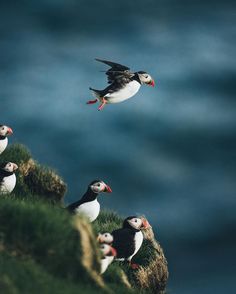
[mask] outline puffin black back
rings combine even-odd
[[[84,203],[94,201],[98,196],[98,194],[91,190],[90,185],[87,190],[80,200],[77,201],[67,206],[68,211],[72,212],[70,213],[75,213],[75,210],[76,208]]]

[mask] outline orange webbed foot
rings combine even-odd
[[[103,98],[102,100],[102,104],[99,106],[98,111],[101,111],[104,107],[106,105],[107,101]]]
[[[94,104],[99,100],[96,99],[94,100],[90,100],[85,104]]]

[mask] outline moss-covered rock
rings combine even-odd
[[[53,170],[47,167],[45,167],[39,164],[33,159],[29,150],[24,146],[20,144],[13,144],[8,147],[0,157],[0,162],[9,161],[16,163],[19,167],[17,174],[17,181],[16,186],[12,194],[12,197],[23,198],[31,197],[30,198],[38,197],[53,203],[60,202],[63,198],[67,190],[66,185],[60,176]]]
[[[31,168],[27,170],[27,174],[23,174],[24,178],[24,182],[27,186],[32,194],[40,195],[43,199],[53,203],[60,202],[63,198],[65,194],[66,190],[66,186],[62,179],[53,170],[35,163],[36,162],[32,162],[35,164],[31,164]],[[20,168],[20,172],[26,166],[24,165],[23,164]],[[26,163],[29,165],[30,162]]]
[[[79,278],[95,283],[100,286],[103,285],[99,272],[100,268],[99,259],[96,242],[89,223],[82,218],[76,217],[80,224],[76,225],[70,216],[60,208],[49,206],[40,202],[34,203],[28,203],[24,201],[7,199],[0,199],[0,222],[1,246],[2,250],[12,256],[25,259],[29,256],[44,267],[49,272],[58,276],[71,279],[76,281]],[[84,249],[85,235],[86,237],[86,252]]]
[[[100,275],[100,253],[96,239],[98,232],[110,232],[122,226],[123,218],[111,211],[102,211],[96,221],[90,225],[84,217],[72,216],[64,209],[55,204],[61,202],[66,191],[66,184],[52,169],[39,165],[32,157],[28,149],[19,143],[8,147],[0,157],[0,162],[7,161],[15,162],[19,167],[17,174],[17,184],[14,191],[11,195],[0,196],[0,293],[12,294],[29,293],[61,293],[65,294],[84,293],[154,293],[160,294],[165,291],[168,275],[167,263],[162,248],[155,238],[152,229],[144,230],[144,241],[142,247],[132,260],[140,265],[139,270],[132,270],[126,263],[115,262],[110,266],[103,276]]]
[[[155,238],[152,228],[143,231],[144,237],[144,243],[137,255],[133,260],[141,265],[135,274],[135,280],[137,285],[142,289],[147,290],[153,293],[164,293],[165,291],[169,275],[167,261],[164,254],[163,250],[159,243]]]
[[[92,284],[73,282],[65,278],[59,278],[45,271],[45,268],[40,265],[33,260],[29,258],[23,259],[16,258],[6,254],[0,254],[0,293],[5,294],[20,294],[24,293],[39,294],[49,294],[53,293],[60,294],[76,294],[81,293],[85,294],[108,293],[101,288],[97,288]]]

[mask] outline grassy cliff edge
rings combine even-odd
[[[0,293],[7,293],[69,293],[119,293],[165,293],[168,276],[167,262],[160,244],[156,240],[151,228],[144,232],[145,239],[142,248],[135,257],[134,261],[140,264],[140,269],[132,270],[126,265],[116,261],[111,265],[103,276],[99,275],[100,265],[99,260],[100,254],[96,240],[97,232],[111,231],[121,226],[122,218],[112,211],[102,211],[99,217],[93,224],[89,224],[86,219],[78,216],[72,217],[63,208],[61,204],[66,191],[66,185],[59,175],[50,168],[42,166],[35,161],[28,150],[22,145],[16,144],[9,147],[0,157],[0,161],[11,161],[19,164],[19,171],[17,175],[17,186],[11,195],[0,196]]]

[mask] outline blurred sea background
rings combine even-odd
[[[68,192],[64,202],[69,203],[78,199],[83,193],[92,179],[101,178],[113,188],[111,197],[101,196],[100,201],[103,208],[110,208],[125,216],[136,213],[145,214],[155,229],[169,262],[170,278],[167,293],[195,294],[235,293],[236,262],[235,258],[236,232],[236,87],[235,76],[236,72],[235,45],[236,6],[234,1],[193,1],[181,0],[111,1],[55,0],[23,1],[0,1],[0,122],[10,125],[15,131],[9,142],[20,142],[27,145],[39,162],[54,167],[63,177],[68,184]],[[109,60],[130,66],[132,70],[145,70],[155,78],[156,88],[143,86],[135,97],[123,103],[108,106],[101,112],[97,112],[97,105],[85,105],[91,97],[89,86],[99,89],[106,87],[106,77],[101,71],[108,67],[93,61],[95,57]]]

